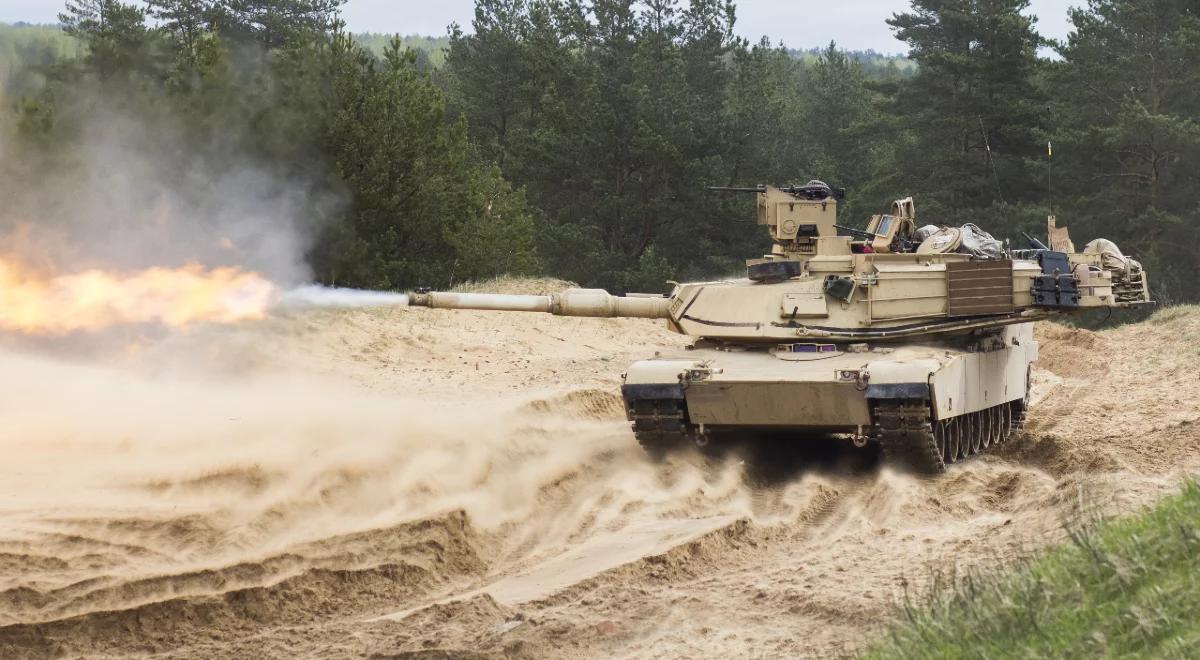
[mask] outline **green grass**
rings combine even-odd
[[[900,618],[882,641],[864,655],[868,658],[1091,658],[1095,657],[1200,658],[1200,486],[1189,482],[1182,493],[1135,517],[1098,523],[1072,532],[1070,543],[1012,567],[1011,571],[969,576],[950,588],[936,588],[922,604],[905,603]]]
[[[1180,305],[1165,306],[1158,309],[1150,316],[1149,321],[1153,324],[1165,323],[1174,320],[1194,318],[1200,318],[1200,305],[1192,304],[1178,304]]]

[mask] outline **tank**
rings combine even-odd
[[[815,180],[801,186],[713,189],[753,193],[757,200],[757,219],[774,240],[771,253],[747,261],[746,278],[676,284],[668,295],[636,294],[617,296],[598,289],[573,289],[547,296],[416,291],[409,304],[434,308],[534,312],[583,317],[628,317],[662,319],[670,330],[693,338],[690,346],[673,354],[656,354],[627,367],[621,392],[635,438],[654,457],[691,444],[705,445],[714,433],[753,430],[821,432],[861,445],[880,443],[885,460],[922,473],[933,473],[1003,443],[1023,426],[1029,405],[1031,365],[1039,355],[1032,322],[1099,308],[1121,308],[1150,303],[1147,279],[1140,266],[1107,240],[1095,240],[1076,253],[1065,229],[1048,220],[1049,246],[1027,235],[1028,248],[1010,249],[977,226],[918,225],[913,199],[898,199],[861,229],[837,225],[837,206],[845,192]]]

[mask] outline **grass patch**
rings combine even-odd
[[[1200,486],[1192,482],[1178,495],[1135,517],[1097,523],[1071,533],[1071,542],[1013,567],[1011,571],[971,575],[949,588],[935,586],[926,603],[904,603],[902,615],[882,641],[864,655],[868,658],[1015,658],[1110,657],[1183,658],[1200,657]]]
[[[1160,308],[1151,315],[1149,319],[1150,323],[1163,323],[1183,319],[1193,319],[1200,318],[1200,305],[1190,304],[1182,304],[1170,306]]]

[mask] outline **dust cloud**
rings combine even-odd
[[[623,439],[608,426],[573,428],[585,442],[549,442],[560,430],[550,420],[525,425],[500,403],[463,407],[444,402],[376,396],[342,385],[299,376],[242,377],[234,381],[143,375],[108,366],[88,366],[10,354],[0,355],[5,378],[0,386],[6,422],[0,432],[0,445],[17,480],[8,483],[7,508],[40,512],[27,522],[36,530],[47,511],[118,517],[125,511],[142,516],[197,517],[237,553],[271,552],[287,545],[462,509],[477,523],[491,527],[524,515],[535,499],[537,487],[576,467],[591,452],[621,446]]]
[[[0,611],[0,624],[50,622],[202,599],[214,594],[214,582],[196,576],[229,573],[215,592],[268,586],[319,570],[360,570],[394,556],[395,540],[412,541],[408,526],[444,525],[462,518],[440,561],[472,567],[495,552],[513,568],[577,544],[600,531],[612,532],[685,509],[695,513],[748,514],[752,507],[736,467],[712,471],[685,462],[667,476],[643,458],[619,417],[621,404],[613,393],[596,389],[573,390],[545,397],[465,391],[458,396],[373,391],[322,358],[324,349],[346,350],[345,337],[307,314],[294,314],[258,324],[214,325],[192,336],[172,336],[160,352],[151,345],[135,356],[107,361],[0,351],[0,416],[0,451],[11,458],[0,513]],[[444,360],[455,354],[435,346],[404,352],[402,373],[422,362]],[[386,335],[381,317],[364,312],[340,312],[331,317]],[[294,337],[296,327],[314,319],[321,324],[315,336]],[[271,359],[273,341],[290,346],[283,359]],[[304,365],[291,360],[291,349],[310,355]],[[250,344],[232,341],[237,331],[256,337]],[[330,597],[354,602],[352,589]],[[399,599],[377,613],[383,614],[404,604]],[[354,350],[332,360],[354,361]],[[376,373],[369,382],[390,380]]]

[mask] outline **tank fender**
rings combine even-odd
[[[647,399],[685,399],[685,391],[683,375],[692,369],[704,368],[704,363],[696,360],[676,360],[656,359],[639,361],[632,364],[626,373],[622,391],[623,396],[627,401]]]
[[[930,395],[929,379],[932,374],[940,368],[940,362],[926,359],[902,362],[886,361],[869,362],[866,369],[868,375],[865,396],[869,399],[928,399]]]
[[[933,419],[944,419],[981,410],[1008,402],[1021,400],[1027,393],[1027,377],[1030,365],[1038,357],[1038,342],[1032,337],[1032,323],[1013,325],[1003,333],[1003,347],[991,350],[956,355],[931,377]]]

